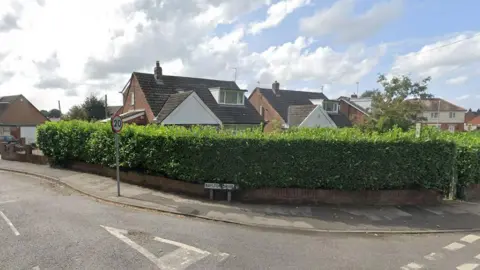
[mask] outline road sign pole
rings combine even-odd
[[[120,196],[121,196],[120,191],[120,179],[119,162],[119,136],[117,132],[115,135],[115,139],[116,157],[116,169],[117,187],[117,195]]]

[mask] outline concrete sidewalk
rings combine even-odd
[[[430,207],[415,206],[403,207],[306,206],[299,206],[259,205],[235,203],[201,201],[145,188],[125,183],[121,184],[122,197],[117,197],[116,181],[105,177],[66,170],[49,168],[49,166],[0,160],[0,170],[4,170],[33,175],[60,182],[83,194],[105,201],[126,205],[176,214],[257,227],[283,229],[299,231],[377,233],[425,233],[480,230],[480,203],[462,202],[446,202],[442,205]]]

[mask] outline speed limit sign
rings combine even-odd
[[[111,123],[112,131],[115,133],[120,133],[123,127],[123,121],[120,116],[116,115],[113,118],[112,116]]]

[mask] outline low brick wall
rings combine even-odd
[[[120,171],[120,180],[124,182],[144,186],[165,191],[190,195],[204,197],[208,197],[208,192],[204,190],[203,186],[204,185],[169,179],[161,176],[148,175],[130,171],[126,172],[124,171]],[[116,169],[94,164],[90,164],[81,162],[75,162],[68,166],[72,170],[95,174],[116,179]]]
[[[48,164],[48,159],[46,156],[33,154],[33,150],[31,146],[28,145],[24,146],[23,145],[24,153],[20,153],[15,150],[15,145],[12,144],[2,143],[0,145],[0,155],[2,159],[12,161],[27,162],[31,163],[44,165]]]
[[[352,191],[320,190],[289,188],[263,188],[265,189],[245,190],[237,191],[233,193],[233,199],[238,201],[258,203],[302,204],[335,204],[339,205],[343,204],[366,205],[433,205],[442,202],[442,193],[431,190],[409,190],[375,191]],[[141,174],[142,173],[120,171],[120,181],[153,188],[165,191],[205,198],[209,198],[209,193],[204,189],[202,184],[197,184],[176,180],[169,179],[165,177]],[[78,171],[100,175],[116,179],[116,169],[79,162],[74,162],[68,168]],[[225,199],[225,194],[221,192],[217,192],[216,199]]]
[[[327,190],[319,190],[292,188],[263,188],[265,189],[245,190],[238,194],[238,199],[246,202],[269,203],[296,204],[310,204],[365,205],[432,205],[439,204],[443,199],[441,193],[433,190],[389,190],[367,191],[349,191]]]

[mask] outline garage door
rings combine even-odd
[[[36,141],[36,127],[21,127],[20,130],[20,136],[23,138],[25,138],[25,143],[28,144],[35,143]]]

